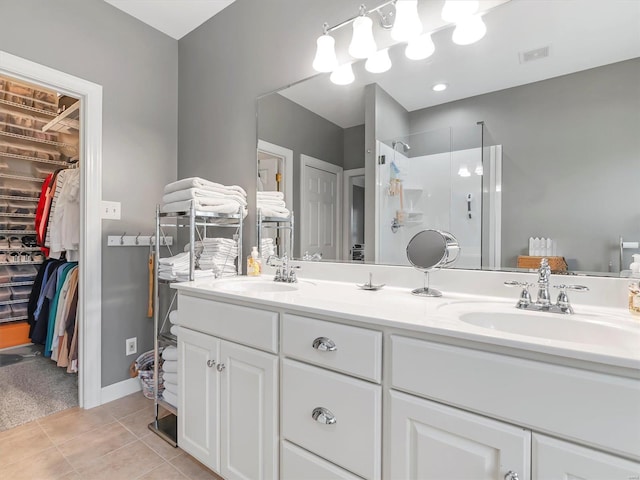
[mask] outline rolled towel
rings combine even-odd
[[[173,346],[168,346],[170,347],[165,348],[162,353],[162,358],[165,360],[176,360],[177,362],[178,356],[177,348]]]
[[[173,325],[170,329],[170,333],[176,336],[178,336],[179,330],[179,326],[177,325]]]
[[[164,383],[165,391],[168,391],[176,395],[177,397],[178,392],[178,388],[177,384],[174,384],[166,382],[166,379]]]
[[[163,372],[170,373],[177,373],[178,369],[178,365],[177,361],[164,361],[163,365],[162,366]]]
[[[176,385],[178,384],[178,377],[177,373],[165,372],[163,372],[163,381],[165,382],[172,383]]]
[[[178,399],[177,394],[170,392],[165,389],[165,390],[162,395],[163,399],[168,403],[177,408],[178,404]]]
[[[170,312],[169,316],[169,320],[171,324],[177,324],[178,322],[178,311],[176,310],[174,310]]]

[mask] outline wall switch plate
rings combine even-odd
[[[106,219],[121,220],[121,202],[104,201],[104,199],[101,203],[101,218]]]
[[[137,353],[137,337],[133,337],[133,338],[126,339],[126,354],[127,356],[132,355]]]

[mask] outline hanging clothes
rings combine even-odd
[[[58,310],[58,305],[63,287],[69,273],[73,268],[77,266],[77,263],[73,262],[66,262],[58,268],[58,273],[54,283],[51,281],[45,293],[50,300],[49,314],[47,321],[47,333],[45,342],[44,357],[51,357],[52,353],[52,346],[56,321],[56,317]]]

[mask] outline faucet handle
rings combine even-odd
[[[510,281],[504,281],[504,285],[508,287],[520,287],[527,288],[536,284],[528,282]]]
[[[573,309],[570,303],[567,293],[568,290],[572,291],[581,292],[589,291],[588,287],[581,285],[566,285],[563,284],[559,285],[555,285],[554,288],[560,289],[557,299],[557,305],[563,313],[573,313]]]
[[[503,285],[510,287],[523,287],[520,296],[515,308],[526,308],[532,303],[531,296],[529,291],[529,287],[536,284],[528,282],[510,281],[505,281]]]
[[[559,289],[562,291],[567,290],[571,291],[584,292],[589,291],[589,288],[587,286],[579,285],[567,285],[561,284],[563,285],[556,285],[553,287]]]

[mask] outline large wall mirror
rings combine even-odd
[[[271,237],[279,250],[300,259],[408,265],[404,252],[411,237],[424,228],[451,231],[459,240],[463,252],[455,268],[511,270],[519,267],[521,258],[529,256],[529,238],[553,239],[556,256],[565,258],[568,273],[625,276],[640,237],[640,2],[619,0],[512,0],[494,5],[484,16],[488,34],[478,43],[464,47],[451,43],[452,27],[434,32],[435,53],[426,60],[410,61],[404,55],[405,43],[389,48],[393,68],[382,74],[367,73],[363,61],[352,64],[356,80],[346,87],[330,83],[329,74],[321,74],[258,99],[258,191],[258,205],[266,210],[263,239]],[[291,212],[292,229],[276,215]],[[421,2],[438,12],[444,2]],[[433,91],[436,83],[447,83],[446,91]]]

